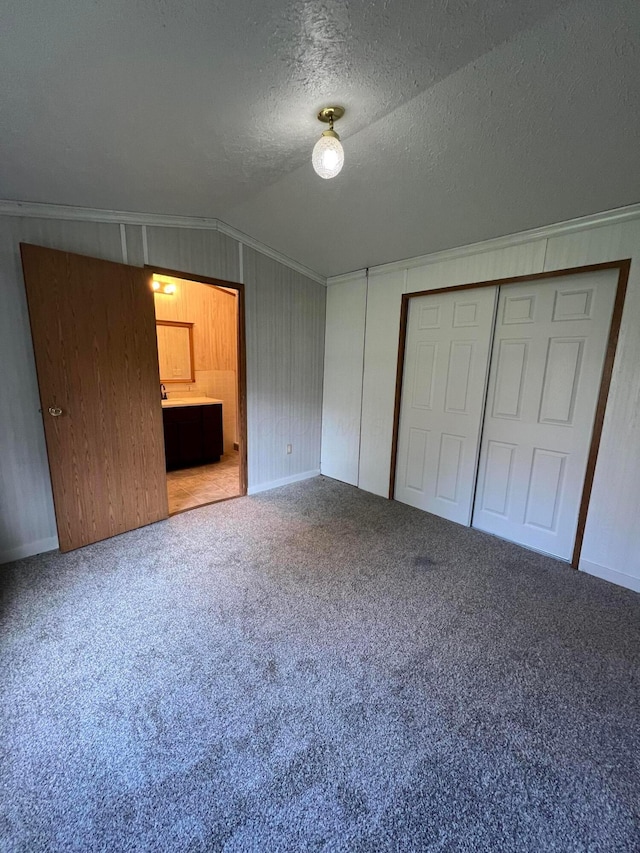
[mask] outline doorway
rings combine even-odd
[[[403,295],[390,492],[390,497],[461,523],[578,564],[625,295],[630,261],[610,263]]]
[[[152,285],[154,296],[165,448],[168,506],[170,515],[246,494],[246,459],[244,435],[244,371],[241,364],[243,351],[243,322],[242,287],[235,284],[152,267]]]
[[[21,252],[60,550],[69,551],[167,518],[169,513],[166,456],[167,446],[185,462],[219,463],[225,454],[223,395],[202,402],[195,399],[196,366],[193,330],[196,323],[186,320],[164,320],[161,333],[175,349],[167,387],[174,387],[173,406],[161,406],[158,342],[152,270],[22,243]],[[235,356],[236,380],[235,427],[229,427],[234,463],[233,493],[244,495],[247,489],[246,372],[243,285],[156,268],[153,273],[168,278],[188,280],[235,294]],[[211,495],[198,494],[197,505],[212,502]],[[188,405],[174,405],[191,392]],[[204,440],[202,436],[216,434],[218,443]],[[187,385],[181,397],[174,394],[179,385]],[[208,332],[216,335],[215,323]],[[166,299],[173,288],[165,289]]]

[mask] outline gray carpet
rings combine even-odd
[[[37,556],[0,568],[4,597],[0,665],[2,676],[2,851],[110,851],[345,851],[563,851],[640,851],[640,596],[571,570],[564,564],[329,480],[319,479],[208,507],[73,553]]]

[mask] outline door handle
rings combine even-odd
[[[62,409],[58,407],[49,407],[48,410],[49,414],[54,417],[58,417],[62,415],[63,413]]]

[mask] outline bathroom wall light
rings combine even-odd
[[[154,279],[152,282],[152,288],[156,293],[168,295],[173,295],[176,291],[176,285],[172,283],[167,283],[159,281]]]
[[[338,135],[333,128],[334,121],[339,120],[345,113],[344,108],[337,106],[323,108],[318,115],[319,120],[329,124],[329,129],[323,132],[320,138],[314,147],[312,155],[313,168],[319,176],[325,179],[333,178],[341,171],[344,161],[344,151]]]

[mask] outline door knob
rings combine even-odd
[[[49,407],[48,410],[49,414],[54,417],[58,417],[62,415],[63,413],[62,409],[58,407]]]

